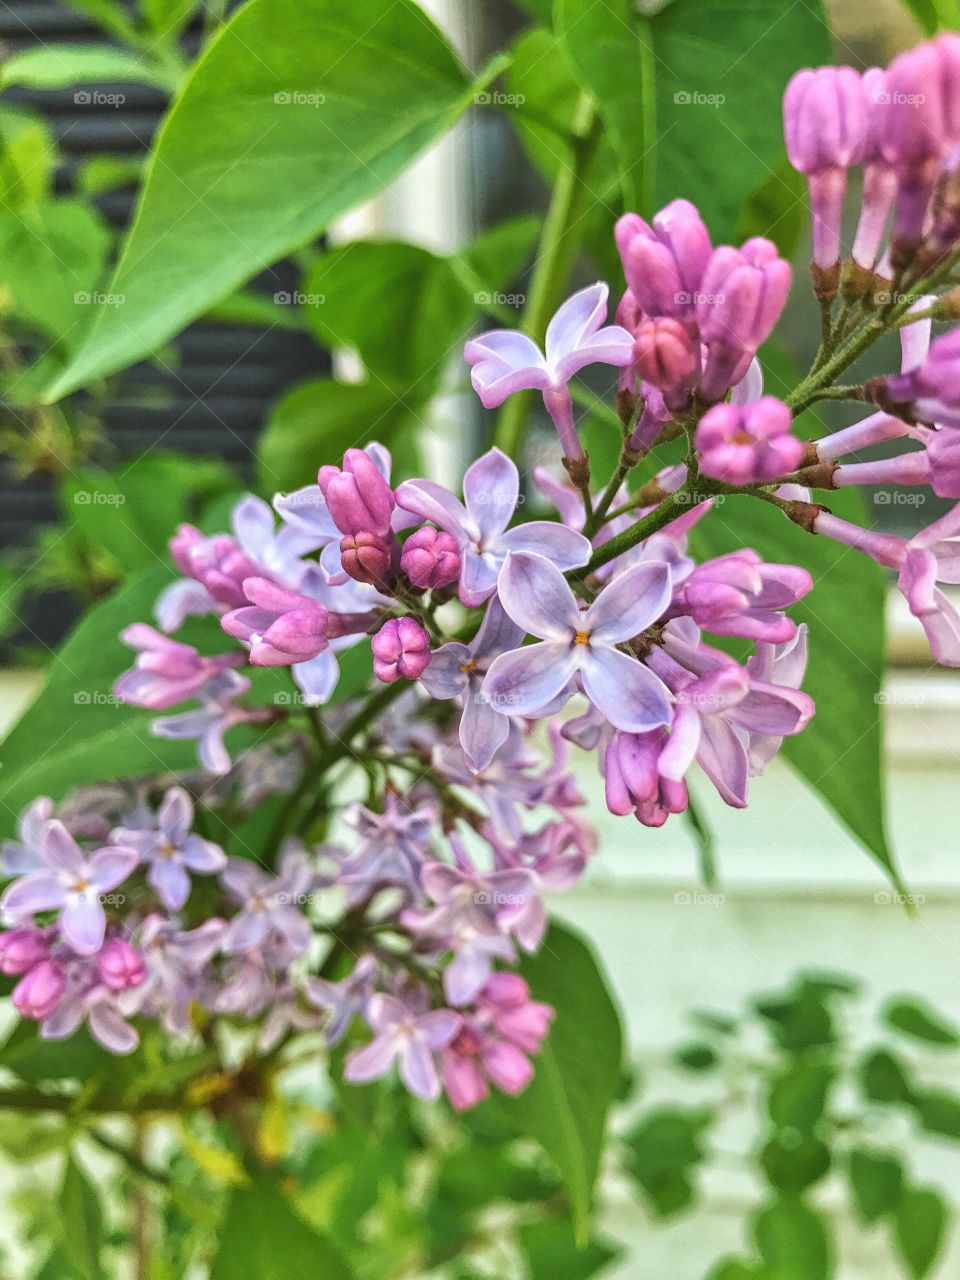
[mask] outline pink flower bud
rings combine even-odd
[[[361,531],[354,534],[346,534],[340,542],[341,561],[345,572],[356,581],[376,586],[383,586],[389,580],[392,561],[392,547],[387,538],[369,531]]]
[[[817,69],[800,71],[791,79],[784,97],[784,129],[789,160],[795,168],[808,176],[813,220],[814,262],[822,268],[832,267],[840,257],[840,229],[847,168],[858,160],[866,125],[866,106],[863,99],[860,75],[850,67],[823,66]]]
[[[43,931],[28,927],[14,929],[0,936],[0,972],[6,975],[21,975],[47,957],[48,947]]]
[[[660,389],[667,407],[675,411],[683,410],[689,405],[691,392],[698,379],[700,370],[699,344],[694,342],[682,324],[673,318],[645,319],[635,331],[635,366],[641,378]]]
[[[66,989],[66,978],[61,968],[54,961],[44,960],[30,969],[12,991],[12,1002],[22,1017],[37,1020],[45,1019],[56,1008],[63,996]]]
[[[744,406],[729,404],[716,405],[705,414],[696,428],[695,442],[702,472],[711,478],[735,485],[772,481],[789,473],[799,465],[803,452],[802,442],[790,434],[792,419],[789,408],[774,397],[766,396]]]
[[[331,517],[343,534],[356,534],[366,531],[387,537],[391,530],[391,520],[395,504],[394,494],[387,481],[364,450],[353,448],[345,451],[342,470],[334,466],[324,466],[319,471],[318,482]]]
[[[414,586],[426,589],[437,589],[451,584],[459,577],[461,562],[459,547],[454,537],[449,533],[426,526],[411,535],[404,544],[400,564],[403,571]]]
[[[140,985],[146,979],[146,967],[142,953],[124,939],[114,938],[106,944],[97,957],[97,969],[104,984],[112,990],[120,991]]]
[[[372,638],[371,645],[374,656],[373,668],[375,676],[384,683],[391,683],[400,678],[417,679],[430,663],[429,635],[419,622],[410,617],[388,620]]]
[[[693,327],[697,294],[711,254],[709,234],[695,206],[685,199],[676,199],[654,216],[652,227],[636,214],[625,213],[615,225],[615,237],[629,288],[642,311],[653,317],[673,317]]]
[[[244,581],[244,589],[250,605],[232,611],[221,618],[221,625],[227,633],[250,644],[250,663],[260,666],[275,666],[300,663],[315,657],[327,647],[329,614],[325,607],[316,600],[279,586],[268,579],[253,577]]]
[[[765,238],[753,237],[739,249],[724,245],[714,251],[704,276],[697,314],[700,336],[709,349],[700,391],[707,400],[719,400],[728,388],[744,376],[757,349],[769,336],[780,316],[789,291],[792,273],[789,264],[780,258],[775,245]]]

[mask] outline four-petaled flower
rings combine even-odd
[[[58,911],[60,928],[64,938],[78,955],[94,955],[103,943],[107,918],[101,899],[125,881],[137,866],[140,857],[136,849],[117,846],[102,848],[89,855],[82,851],[60,820],[51,820],[44,826],[39,851],[42,869],[27,874],[10,885],[0,900],[0,909],[18,918],[46,911]]]
[[[366,1017],[376,1036],[369,1044],[349,1055],[344,1072],[345,1078],[355,1083],[363,1083],[383,1076],[397,1059],[401,1078],[408,1089],[421,1098],[433,1100],[440,1095],[440,1082],[434,1057],[453,1040],[461,1026],[461,1016],[450,1009],[441,1009],[418,1014],[396,997],[377,993],[369,999]]]
[[[671,599],[671,579],[668,565],[654,561],[636,564],[610,582],[590,605],[582,609],[561,572],[543,557],[527,553],[510,554],[499,578],[498,591],[505,610],[516,623],[541,642],[500,655],[491,666],[482,690],[494,709],[505,715],[535,716],[556,699],[578,674],[587,698],[618,728],[638,733],[670,722],[671,714],[668,692],[660,679],[641,662],[616,647],[637,636],[662,616]]]
[[[111,842],[135,849],[143,862],[149,864],[147,880],[168,910],[177,911],[185,904],[190,892],[190,872],[203,875],[214,874],[226,868],[227,858],[222,848],[190,832],[194,813],[192,800],[184,788],[174,787],[166,792],[156,816],[156,827],[143,829],[116,829],[111,836]]]

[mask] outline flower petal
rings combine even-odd
[[[606,318],[608,306],[609,288],[604,282],[598,282],[575,293],[560,306],[550,321],[546,332],[545,347],[547,363],[553,373],[559,360],[576,351],[587,338],[598,330]]]
[[[585,565],[593,552],[589,542],[582,534],[561,524],[548,521],[533,521],[513,528],[502,534],[499,540],[499,548],[513,552],[527,552],[540,555],[564,571]]]
[[[472,772],[481,772],[486,769],[508,736],[510,725],[509,716],[498,714],[489,704],[484,694],[473,687],[466,691],[463,711],[459,727],[459,738],[467,765]]]
[[[464,348],[464,358],[472,365],[471,382],[485,408],[495,408],[514,392],[524,389],[547,389],[550,385],[550,377],[543,355],[535,342],[526,335],[515,330],[493,330],[469,341]]]
[[[307,705],[315,706],[324,704],[332,694],[339,679],[339,663],[333,652],[328,648],[311,659],[291,666],[291,673],[295,682],[303,694]]]
[[[220,846],[195,835],[189,835],[183,842],[180,848],[180,856],[184,864],[191,870],[200,874],[214,874],[224,869],[227,863],[226,855]]]
[[[98,892],[105,893],[111,891],[129,877],[140,862],[140,854],[136,849],[119,846],[109,846],[101,849],[94,853],[89,864],[88,878],[90,883]]]
[[[405,510],[429,520],[461,541],[466,540],[468,536],[466,529],[469,518],[466,508],[448,489],[428,479],[412,479],[401,483],[396,490],[396,502]]]
[[[494,710],[505,716],[513,715],[534,716],[561,692],[576,669],[577,659],[572,646],[562,642],[547,641],[502,654],[493,661],[482,688],[482,694]]]
[[[65,898],[65,892],[58,876],[50,872],[41,871],[30,873],[9,886],[0,900],[0,909],[15,917],[20,917],[43,911],[56,909],[62,906]]]
[[[644,732],[660,725],[670,724],[671,708],[666,688],[658,677],[641,662],[615,649],[591,644],[582,648],[580,672],[585,692],[597,708],[618,728],[635,733]]]
[[[94,1039],[110,1052],[119,1055],[125,1055],[134,1051],[139,1043],[139,1034],[117,1011],[105,1002],[100,1002],[91,1009],[88,1022],[90,1031]]]
[[[420,682],[432,698],[444,700],[454,698],[464,691],[468,685],[468,675],[462,668],[470,664],[472,657],[470,650],[466,645],[458,642],[451,642],[441,646],[431,653],[430,663],[420,677]]]
[[[399,1064],[401,1080],[412,1093],[426,1100],[435,1100],[440,1095],[440,1084],[433,1056],[423,1038],[413,1034],[403,1047]]]
[[[178,845],[184,840],[189,832],[193,819],[193,802],[183,787],[171,787],[165,794],[159,808],[157,824],[159,829],[172,844]]]
[[[263,500],[249,493],[233,510],[231,522],[235,536],[242,549],[253,559],[259,562],[262,551],[273,539],[275,527],[275,518],[271,507]]]
[[[746,747],[734,730],[723,717],[704,717],[701,723],[701,739],[697,754],[697,760],[716,787],[723,800],[733,807],[741,808],[746,806],[749,771],[749,764]]]
[[[507,614],[525,631],[541,639],[571,642],[582,625],[582,616],[570,587],[557,567],[545,557],[528,552],[510,552],[498,577],[498,595]]]
[[[628,640],[642,632],[661,617],[670,602],[672,590],[669,566],[663,562],[649,561],[639,563],[620,574],[604,588],[585,613],[582,626],[590,632],[592,641],[613,644]]]
[[[417,1034],[422,1037],[431,1050],[438,1051],[448,1045],[455,1037],[461,1026],[461,1016],[452,1010],[438,1009],[422,1015],[416,1021]]]
[[[464,476],[463,491],[466,508],[485,539],[493,538],[505,529],[513,516],[519,496],[519,473],[513,461],[497,448],[492,448],[470,465]]]
[[[343,1074],[345,1079],[353,1083],[364,1083],[382,1077],[389,1069],[400,1047],[397,1037],[392,1032],[379,1035],[366,1046],[349,1054],[346,1060]]]
[[[65,871],[73,875],[82,876],[86,870],[86,857],[63,823],[56,819],[52,819],[43,827],[41,838],[41,856],[45,865],[54,869]]]
[[[105,932],[106,920],[105,914],[96,894],[87,889],[84,893],[70,896],[59,918],[59,925],[62,933],[66,940],[79,955],[91,955],[96,953],[102,945]]]

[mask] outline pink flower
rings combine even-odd
[[[118,697],[131,704],[155,710],[164,709],[190,698],[211,680],[230,668],[238,666],[243,662],[243,654],[239,652],[203,658],[194,647],[173,640],[143,622],[128,627],[120,634],[123,642],[138,651],[135,667],[116,680],[114,690]]]
[[[315,599],[284,588],[265,578],[255,577],[244,580],[244,593],[249,604],[228,613],[221,619],[221,625],[228,634],[247,643],[250,649],[250,663],[259,666],[272,666],[298,664],[316,657],[327,647],[329,615],[327,609]]]
[[[671,317],[682,322],[691,333],[696,332],[696,311],[699,293],[712,250],[710,236],[695,206],[685,199],[676,199],[655,215],[651,226],[635,213],[625,213],[617,222],[614,233],[630,292],[641,312],[654,318]]]
[[[413,533],[405,542],[400,560],[402,570],[414,586],[424,589],[438,589],[449,585],[459,579],[461,560],[458,543],[452,534],[426,526]]]
[[[705,475],[732,485],[741,485],[776,480],[793,471],[802,459],[803,447],[800,441],[790,434],[792,418],[788,407],[774,397],[766,396],[747,405],[719,404],[706,413],[696,428],[695,442],[700,458],[700,467]]]
[[[318,477],[318,484],[325,500],[329,514],[343,534],[373,533],[385,538],[390,535],[395,501],[393,492],[377,465],[364,450],[352,448],[345,451],[342,469],[332,466],[321,467]]]

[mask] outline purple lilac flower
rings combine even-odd
[[[446,530],[457,540],[461,556],[459,595],[462,603],[473,608],[485,602],[496,590],[498,574],[509,551],[534,551],[566,571],[586,564],[591,554],[590,542],[579,533],[554,522],[536,521],[507,529],[519,499],[519,475],[516,465],[498,449],[492,449],[468,467],[463,481],[464,503],[460,503],[446,488],[427,479],[404,481],[396,491],[399,505]]]
[[[373,985],[379,975],[379,964],[372,955],[361,955],[348,977],[336,983],[317,977],[308,977],[304,984],[305,994],[312,1004],[327,1015],[323,1028],[324,1038],[328,1046],[333,1047],[344,1038],[355,1016],[363,1016],[372,993]]]
[[[143,987],[143,1009],[159,1019],[169,1033],[185,1038],[192,1032],[191,1003],[202,1003],[201,997],[205,995],[205,967],[221,947],[226,927],[225,920],[213,917],[194,930],[184,931],[177,922],[153,913],[145,919],[139,931],[138,941],[147,965],[147,977]]]
[[[316,876],[304,852],[297,848],[290,848],[281,856],[279,873],[275,875],[243,859],[230,859],[220,878],[224,885],[240,904],[240,911],[229,920],[222,943],[224,952],[244,953],[260,947],[271,934],[280,939],[281,948],[293,960],[305,951],[311,939],[311,927],[301,909],[315,884]]]
[[[504,743],[484,769],[475,771],[466,766],[462,751],[453,746],[440,746],[434,751],[433,765],[448,781],[461,785],[480,801],[488,811],[495,831],[504,838],[515,840],[522,834],[522,809],[531,809],[543,802],[543,778],[531,772],[540,762],[540,757],[531,747],[516,725],[508,725],[508,734]],[[487,697],[485,690],[478,696]]]
[[[138,865],[139,855],[135,849],[114,846],[100,849],[89,855],[80,848],[61,822],[52,819],[43,828],[39,849],[41,868],[16,880],[6,889],[0,902],[0,909],[19,919],[45,911],[57,911],[59,928],[64,938],[79,955],[94,955],[102,945],[107,919],[100,899],[124,882]]]
[[[225,632],[249,645],[249,660],[253,665],[264,666],[290,665],[305,662],[317,656],[327,647],[330,617],[325,607],[310,597],[288,590],[262,578],[249,578],[242,583],[247,604],[226,614],[220,621]]]
[[[128,1019],[139,1011],[142,1000],[142,986],[134,985],[117,992],[101,981],[95,965],[78,959],[68,966],[65,991],[54,1009],[41,1019],[40,1038],[57,1040],[72,1036],[85,1021],[93,1038],[111,1053],[124,1056],[134,1051],[139,1043],[139,1035]]]
[[[640,377],[661,391],[666,407],[673,413],[683,412],[688,408],[693,390],[699,380],[700,372],[700,346],[679,320],[665,317],[658,319],[645,319],[637,328],[635,334],[635,368]]]
[[[682,322],[691,334],[696,333],[696,308],[703,278],[712,250],[709,233],[694,205],[686,200],[677,198],[654,216],[651,227],[635,213],[625,213],[616,224],[614,233],[630,292],[641,313],[656,318],[671,317]]]
[[[377,813],[361,805],[354,805],[344,815],[344,821],[359,833],[361,843],[341,862],[337,882],[345,888],[349,904],[353,906],[367,899],[383,885],[395,885],[414,893],[419,885],[420,868],[429,845],[436,818],[434,809],[426,805],[413,809],[405,807],[392,790],[388,790],[384,801],[385,807],[383,813]]]
[[[57,961],[46,959],[35,964],[29,969],[13,989],[11,996],[12,1002],[21,1017],[39,1021],[49,1016],[56,1008],[62,999],[67,987],[67,980],[63,968]]]
[[[800,463],[804,448],[799,439],[791,434],[792,416],[788,407],[774,397],[765,396],[747,405],[719,404],[710,409],[698,423],[694,442],[700,457],[700,468],[705,475],[732,485],[742,485],[775,480],[792,472]]]
[[[861,208],[851,255],[857,264],[867,270],[874,268],[880,248],[889,214],[897,194],[898,182],[895,168],[888,161],[884,152],[884,137],[889,99],[886,72],[878,67],[870,67],[861,75],[865,125],[860,148],[860,160],[864,167],[863,174]]]
[[[52,931],[26,926],[12,929],[0,935],[0,973],[8,976],[24,974],[40,962],[48,958],[52,939]]]
[[[365,1017],[376,1036],[368,1045],[351,1053],[347,1059],[343,1076],[353,1083],[363,1083],[384,1076],[394,1062],[398,1062],[401,1079],[406,1087],[417,1096],[429,1100],[439,1097],[441,1089],[434,1055],[442,1050],[451,1042],[461,1026],[461,1016],[450,1009],[441,1009],[419,1014],[397,997],[376,993],[369,1000]]]
[[[807,665],[807,625],[801,623],[793,637],[781,643],[759,642],[745,664],[753,684],[772,685],[799,690]],[[759,775],[780,749],[782,736],[752,731],[748,735],[748,756],[751,775]]]
[[[422,589],[440,589],[458,580],[460,572],[460,550],[455,538],[447,532],[425,526],[411,535],[404,543],[400,562],[402,570],[413,585]]]
[[[548,1005],[530,1000],[529,986],[517,974],[497,973],[491,976],[478,999],[474,1011],[465,1015],[457,1035],[443,1051],[441,1058],[443,1088],[455,1110],[465,1110],[482,1101],[489,1093],[488,1080],[510,1095],[522,1091],[532,1078],[533,1070],[528,1055],[537,1053],[554,1016],[554,1010]]]
[[[450,642],[433,651],[430,664],[420,677],[420,682],[432,697],[438,699],[461,698],[463,707],[459,730],[459,738],[468,767],[475,773],[485,769],[507,737],[510,720],[494,711],[480,691],[491,661],[501,653],[520,645],[524,633],[506,614],[496,595],[488,604],[479,630],[470,643]]]
[[[576,293],[559,308],[547,327],[544,354],[530,337],[515,330],[493,330],[467,342],[463,356],[472,366],[471,381],[485,408],[495,408],[515,392],[526,389],[539,390],[556,427],[565,456],[570,460],[584,457],[574,423],[572,399],[567,385],[571,377],[586,365],[599,362],[621,367],[631,364],[633,357],[633,336],[619,325],[605,326],[609,293],[607,284],[598,283]]]
[[[953,330],[933,341],[926,357],[917,367],[899,375],[892,375],[881,380],[885,398],[898,414],[913,421],[960,429],[960,330]]]
[[[175,786],[166,792],[156,816],[155,825],[145,829],[117,829],[111,836],[111,842],[136,850],[142,862],[148,866],[147,880],[168,910],[177,911],[185,904],[190,892],[190,874],[209,875],[222,871],[228,862],[221,847],[191,833],[194,812],[192,799],[184,789]]]
[[[202,657],[194,647],[173,640],[146,624],[132,624],[121,633],[121,641],[138,651],[135,667],[116,680],[114,690],[118,697],[131,704],[154,710],[165,709],[192,697],[206,684],[224,671],[243,663],[243,653],[230,653],[213,657]]]
[[[606,804],[610,812],[621,817],[633,813],[644,826],[661,827],[671,814],[682,812],[688,807],[688,795],[685,782],[664,777],[659,768],[661,757],[670,739],[670,733],[662,726],[641,734],[617,732],[610,738],[602,754]]]
[[[689,615],[698,625],[718,635],[732,635],[776,643],[792,639],[797,626],[783,611],[812,590],[813,580],[807,571],[792,565],[764,563],[755,551],[746,548],[705,562],[694,569],[675,596],[673,607],[678,614]]]
[[[510,555],[501,574],[498,589],[503,608],[516,623],[541,642],[500,655],[491,666],[482,690],[500,714],[535,716],[548,706],[578,674],[587,697],[619,728],[637,732],[670,722],[671,714],[667,692],[660,680],[640,662],[616,647],[638,635],[663,615],[672,593],[668,566],[653,561],[632,566],[604,587],[594,602],[582,610],[559,569],[541,556],[519,551]]]
[[[848,168],[859,160],[868,119],[860,75],[850,67],[824,66],[797,72],[787,86],[783,106],[786,147],[791,164],[808,178],[813,226],[813,260],[820,268],[829,269],[839,261],[841,221]]]

